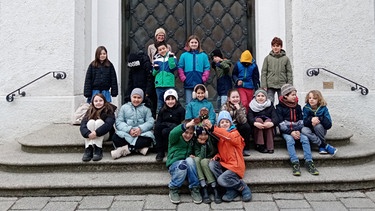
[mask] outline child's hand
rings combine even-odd
[[[299,140],[300,138],[300,132],[298,131],[293,131],[291,134],[291,135],[295,140]]]
[[[263,124],[259,122],[254,122],[254,126],[258,128],[259,129],[264,129],[265,128]]]
[[[312,125],[315,126],[320,123],[320,121],[318,117],[312,117],[312,118],[311,122],[312,120]]]
[[[234,106],[237,110],[241,108],[238,102],[237,104],[233,104]]]
[[[243,82],[242,80],[238,80],[237,83],[238,86],[242,86]]]
[[[89,134],[88,138],[89,136],[89,139],[93,139],[97,138],[96,132],[94,131],[93,131]]]
[[[266,122],[262,125],[264,125],[265,129],[270,128],[272,128],[274,126],[273,122]]]
[[[212,124],[210,120],[208,119],[204,119],[202,122],[203,127],[208,130],[212,128]]]
[[[195,158],[195,156],[194,155],[190,155],[191,158]]]
[[[196,123],[195,122],[193,118],[190,122],[186,123],[185,127],[186,125],[186,129],[187,128],[194,126],[200,122]]]

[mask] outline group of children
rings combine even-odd
[[[231,61],[224,59],[219,49],[211,53],[211,67],[217,72],[218,102],[221,108],[217,118],[213,104],[208,101],[208,91],[204,84],[209,77],[210,65],[207,54],[202,51],[199,39],[194,35],[187,40],[185,51],[178,62],[170,47],[160,37],[165,37],[165,30],[158,29],[155,34],[155,40],[161,39],[148,51],[153,54],[152,67],[157,98],[157,117],[155,122],[151,109],[145,105],[144,101],[147,95],[143,89],[138,87],[132,88],[130,94],[130,101],[123,104],[115,118],[116,107],[111,104],[111,96],[117,96],[117,87],[112,84],[116,77],[113,66],[108,60],[106,48],[98,48],[95,60],[90,64],[85,83],[85,95],[91,104],[81,124],[80,129],[82,136],[86,138],[83,161],[100,161],[103,156],[102,143],[106,140],[112,140],[114,148],[111,152],[112,159],[117,159],[135,152],[146,155],[151,147],[156,151],[156,161],[163,161],[167,151],[166,165],[171,176],[169,196],[172,203],[180,203],[179,190],[187,177],[194,203],[210,203],[209,190],[213,191],[215,203],[228,202],[241,195],[243,201],[251,201],[251,191],[244,181],[245,167],[244,156],[250,156],[250,138],[254,137],[255,149],[262,153],[274,153],[274,142],[275,126],[279,127],[281,135],[285,139],[293,170],[293,175],[297,176],[301,174],[299,161],[295,149],[295,144],[298,139],[302,144],[306,169],[313,175],[320,174],[313,164],[310,142],[319,147],[319,153],[335,155],[338,150],[325,142],[325,135],[332,125],[326,102],[318,90],[312,90],[306,96],[304,109],[298,104],[297,91],[292,84],[292,76],[289,59],[285,55],[285,51],[281,49],[282,43],[278,37],[271,41],[272,51],[265,59],[262,71],[262,85],[259,79],[259,70],[249,50],[244,51],[233,69],[232,78],[229,75]],[[185,109],[178,101],[178,94],[175,88],[174,70],[178,70],[178,76],[184,84],[186,103]],[[279,102],[275,107],[273,99],[275,92],[279,94]],[[224,188],[225,194],[220,194],[218,187]],[[235,84],[235,88],[232,88],[232,79]],[[273,78],[278,76],[280,80]]]

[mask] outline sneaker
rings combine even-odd
[[[128,147],[128,145],[126,145],[122,147],[118,147],[117,149],[111,151],[111,155],[113,159],[115,159],[119,158],[123,156],[125,156],[131,153]]]
[[[319,147],[319,154],[327,154],[327,150],[326,152],[325,148],[321,147]]]
[[[95,145],[94,146],[93,160],[92,158],[93,161],[98,161],[102,159],[103,155],[103,151],[102,148],[98,147]]]
[[[141,149],[137,149],[139,150],[137,151],[143,155],[146,155],[148,151],[149,148],[147,147],[145,147]]]
[[[155,159],[157,159],[155,160],[159,162],[163,161],[164,156],[165,158],[165,153],[163,152],[158,152]]]
[[[94,146],[90,145],[86,148],[85,149],[84,154],[82,158],[82,161],[86,162],[91,160],[93,157],[93,147]]]
[[[300,169],[300,165],[298,161],[297,162],[293,162],[292,164],[293,174],[295,176],[300,176],[301,174]]]
[[[180,197],[179,192],[177,187],[173,187],[169,189],[169,197],[171,202],[175,204],[181,203],[180,202]]]
[[[310,174],[315,175],[319,175],[319,172],[315,167],[314,163],[311,161],[309,161],[305,163],[306,168]]]
[[[332,146],[328,144],[327,144],[325,148],[327,152],[333,156],[337,153],[338,150]]]
[[[250,156],[250,150],[243,150],[243,156]]]
[[[191,196],[193,200],[194,203],[198,204],[202,203],[202,197],[200,192],[200,188],[198,187],[193,187],[191,190]]]
[[[245,185],[243,190],[242,191],[242,200],[243,202],[247,202],[251,201],[252,197],[251,191],[249,187],[246,185]]]
[[[232,201],[239,195],[237,190],[231,189],[227,189],[226,193],[223,195],[222,200],[226,202],[230,202]]]

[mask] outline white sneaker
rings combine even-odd
[[[117,159],[121,157],[125,156],[131,153],[128,147],[128,145],[125,145],[125,146],[117,148],[117,149],[111,151],[111,155],[113,159]]]
[[[138,149],[138,152],[144,155],[146,155],[148,151],[149,148],[147,147],[145,147],[141,149]]]

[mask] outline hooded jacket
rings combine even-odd
[[[331,128],[332,126],[332,120],[327,107],[325,106],[320,106],[315,110],[312,109],[310,105],[310,104],[307,103],[304,107],[303,110],[303,118],[304,126],[308,127],[312,129],[313,129],[312,120],[311,122],[312,117],[318,117],[320,122],[324,128],[325,129],[327,130]]]
[[[272,51],[265,57],[262,68],[261,73],[261,87],[266,88],[272,88],[279,89],[285,84],[289,84],[293,85],[293,74],[290,59],[286,56],[286,52],[282,49],[281,48],[280,54],[276,54]]]

